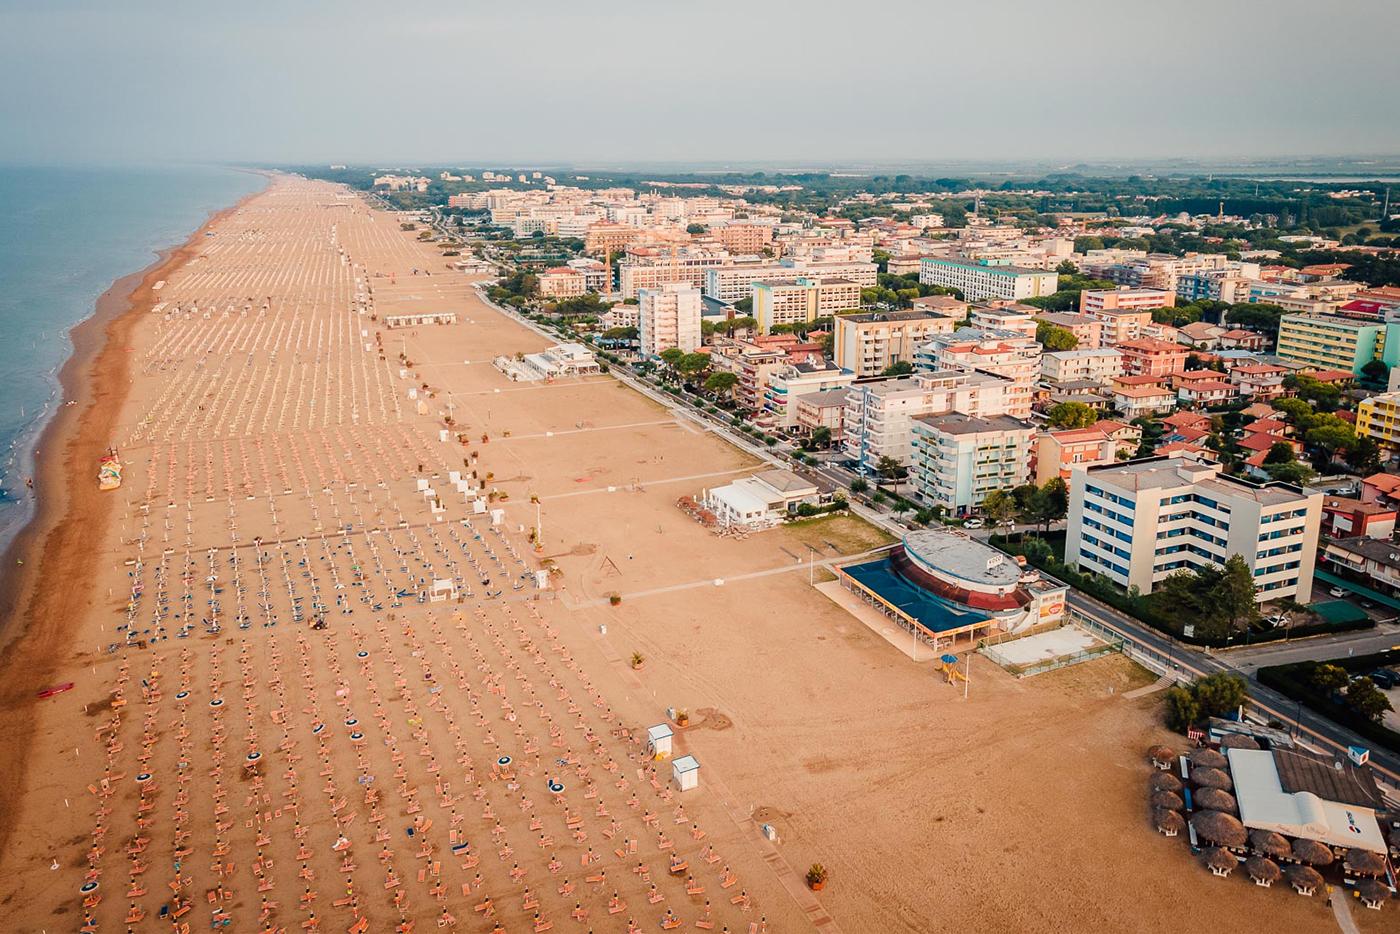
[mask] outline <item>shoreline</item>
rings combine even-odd
[[[95,557],[88,552],[112,516],[113,499],[96,488],[96,460],[110,444],[109,426],[119,414],[130,387],[128,341],[136,324],[155,301],[154,283],[166,279],[197,254],[206,231],[267,190],[266,186],[209,215],[182,244],[161,250],[149,266],[119,278],[97,298],[93,312],[68,331],[73,350],[59,370],[60,402],[57,410],[42,430],[34,447],[34,506],[32,515],[16,532],[2,554],[6,572],[0,580],[0,729],[7,738],[9,754],[0,768],[0,849],[4,848],[15,825],[13,808],[23,789],[33,722],[25,713],[40,700],[34,694],[45,685],[70,632],[68,620],[79,615],[72,601],[89,601],[73,588],[37,586],[47,574],[59,581]],[[270,184],[272,173],[260,173]]]

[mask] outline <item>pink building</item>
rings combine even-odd
[[[1180,345],[1152,338],[1142,338],[1118,343],[1118,349],[1123,353],[1124,372],[1131,375],[1164,376],[1173,372],[1185,369],[1186,360],[1189,355],[1188,351]]]

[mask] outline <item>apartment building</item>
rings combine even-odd
[[[919,370],[938,371],[959,369],[991,373],[1008,379],[1012,386],[1005,413],[1020,418],[1029,417],[1036,384],[1039,378],[1042,347],[1035,339],[1010,332],[992,331],[975,328],[960,328],[949,333],[936,335],[916,352],[915,363]]]
[[[1275,398],[1283,394],[1284,390],[1283,380],[1287,372],[1286,368],[1276,364],[1250,363],[1236,365],[1229,367],[1228,379],[1237,387],[1241,395],[1263,401]]]
[[[843,443],[846,405],[848,388],[844,388],[810,392],[796,396],[794,400],[797,422],[795,431],[808,437],[819,428],[825,428],[829,431],[833,446],[839,447]]]
[[[605,256],[625,249],[629,246],[640,241],[645,235],[643,230],[635,226],[607,221],[596,221],[588,226],[584,237],[586,253]]]
[[[1321,369],[1337,369],[1359,374],[1365,365],[1375,359],[1382,359],[1390,366],[1400,362],[1400,324],[1331,315],[1288,314],[1281,317],[1276,352],[1279,359]]]
[[[1005,331],[1031,338],[1036,338],[1038,323],[1035,317],[1038,310],[1032,306],[1014,305],[977,305],[972,307],[970,314],[970,325],[975,328]]]
[[[1142,338],[1118,343],[1117,348],[1122,354],[1124,374],[1163,377],[1170,373],[1184,369],[1190,352],[1180,344],[1152,338]]]
[[[734,340],[716,343],[712,350],[712,365],[715,370],[733,372],[738,380],[734,392],[735,399],[742,408],[753,411],[762,411],[768,383],[772,375],[789,365],[807,362],[821,362],[823,358],[820,345],[802,342],[792,334],[758,336],[751,340]]]
[[[751,254],[760,252],[771,244],[773,239],[773,231],[770,225],[739,223],[730,223],[713,230],[712,234],[723,246],[728,251],[735,254]]]
[[[1222,565],[1233,555],[1240,555],[1253,571],[1260,602],[1288,598],[1310,601],[1323,494],[1276,482],[1257,484],[1223,474],[1219,465],[1202,463],[1186,457],[1156,457],[1072,471],[1065,560],[1085,571],[1103,574],[1121,586],[1147,593],[1175,570]]]
[[[833,261],[823,262],[798,258],[788,258],[778,262],[725,263],[706,270],[703,285],[705,296],[727,302],[733,302],[750,297],[754,283],[767,280],[791,280],[799,277],[828,280],[845,279],[856,283],[861,288],[872,287],[877,284],[878,266],[870,262]],[[860,307],[858,289],[855,302],[845,307]]]
[[[841,311],[859,307],[861,286],[850,279],[815,279],[800,277],[795,279],[757,281],[752,285],[753,315],[760,333],[768,334],[775,325],[806,323]]]
[[[1123,355],[1118,348],[1105,347],[1046,352],[1041,357],[1041,376],[1043,380],[1059,385],[1090,382],[1105,386],[1110,380],[1123,375],[1124,370]]]
[[[540,295],[558,298],[569,298],[581,296],[587,291],[587,284],[584,274],[576,269],[565,266],[547,269],[538,275],[538,286]]]
[[[1101,309],[1090,312],[1081,313],[1100,322],[1102,343],[1106,345],[1117,345],[1130,340],[1137,340],[1145,335],[1145,331],[1153,325],[1150,310],[1124,309]]]
[[[1392,451],[1400,448],[1400,392],[1387,392],[1362,400],[1358,405],[1356,421],[1356,432],[1371,438],[1379,444]]]
[[[846,396],[843,453],[862,472],[871,472],[881,458],[887,456],[907,466],[912,455],[912,419],[917,416],[956,413],[977,416],[1006,414],[1013,387],[1011,381],[993,374],[961,371],[924,372],[911,377],[851,384]]]
[[[893,364],[903,361],[913,363],[918,348],[936,335],[951,333],[955,324],[954,318],[944,314],[917,310],[845,315],[836,316],[833,349],[836,363],[861,378],[878,376]]]
[[[645,288],[638,291],[638,320],[641,355],[653,357],[675,346],[688,353],[698,350],[702,341],[701,329],[702,301],[699,289],[682,283],[668,283],[656,288]]]
[[[1036,429],[1028,422],[1005,415],[972,416],[959,413],[937,414],[912,418],[912,456],[909,475],[915,499],[930,506],[941,506],[953,514],[962,515],[977,509],[989,493],[1021,485],[1029,479],[1032,444]]]
[[[1070,313],[1042,312],[1035,315],[1036,322],[1042,322],[1069,331],[1077,340],[1076,349],[1093,349],[1101,347],[1104,342],[1104,324],[1102,320],[1090,315]]]
[[[1115,462],[1119,443],[1107,432],[1096,424],[1080,429],[1046,430],[1036,435],[1033,462],[1034,482],[1039,486],[1056,477],[1068,481],[1072,469]]]
[[[803,362],[786,365],[769,374],[763,393],[763,408],[773,427],[792,430],[799,426],[797,399],[811,393],[832,390],[843,390],[855,381],[854,374],[825,359],[811,359]]]
[[[1085,314],[1108,311],[1150,311],[1154,309],[1175,306],[1176,293],[1157,289],[1120,287],[1114,290],[1085,290],[1080,293],[1080,313]]]
[[[920,263],[920,283],[955,288],[969,301],[1000,299],[1015,301],[1052,294],[1057,290],[1058,276],[1056,272],[998,264],[993,260],[975,261],[936,257],[924,257]]]
[[[1116,385],[1110,390],[1109,398],[1121,417],[1127,421],[1172,411],[1177,405],[1177,396],[1174,391],[1161,384],[1152,385]]]
[[[1186,303],[1207,300],[1232,303],[1248,301],[1250,287],[1256,280],[1246,275],[1230,270],[1215,270],[1206,272],[1188,274],[1179,276],[1177,280],[1176,295]]]
[[[624,299],[637,297],[641,289],[657,289],[665,285],[675,283],[683,284],[699,290],[704,283],[706,269],[717,267],[729,261],[727,254],[671,249],[635,248],[629,250],[626,258],[618,264],[619,290]]]
[[[1148,254],[1143,251],[1108,250],[1089,251],[1079,265],[1082,273],[1088,277],[1107,280],[1127,287],[1153,289],[1176,293],[1179,277],[1235,268],[1225,254],[1205,254],[1189,253],[1181,257],[1168,254]]]

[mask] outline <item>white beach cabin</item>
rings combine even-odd
[[[673,760],[673,777],[680,791],[687,791],[698,787],[698,774],[700,765],[693,755],[686,755]]]
[[[666,758],[670,756],[672,751],[672,742],[673,732],[667,724],[660,724],[647,729],[647,754],[653,758]]]

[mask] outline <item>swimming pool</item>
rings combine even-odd
[[[898,573],[888,557],[842,568],[844,573],[916,621],[929,632],[939,634],[979,624],[990,619],[986,614],[956,606],[914,584]]]

